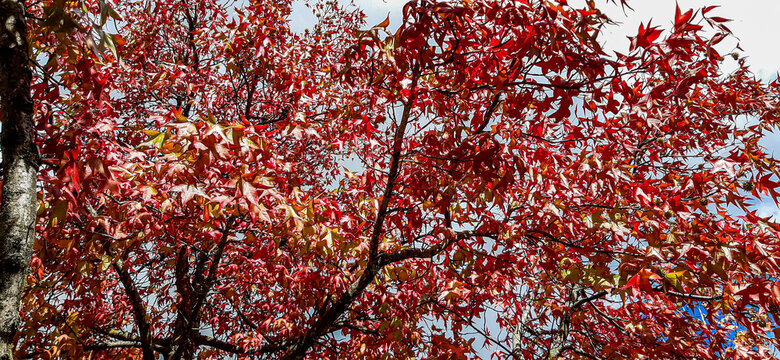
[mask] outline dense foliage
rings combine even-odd
[[[487,0],[439,3],[423,0],[407,3],[398,31],[389,31],[387,21],[365,31],[359,11],[336,2],[312,3],[319,22],[304,34],[290,31],[291,1],[51,1],[32,3],[30,26],[37,68],[33,86],[42,159],[36,244],[18,343],[18,357],[115,359],[268,358],[278,359],[498,358],[632,359],[636,358],[765,359],[776,349],[780,307],[779,226],[756,215],[749,205],[762,195],[778,196],[778,162],[757,143],[778,125],[778,82],[762,83],[744,66],[724,75],[716,45],[730,34],[714,8],[676,12],[672,28],[642,25],[628,48],[616,54],[603,52],[600,31],[610,21],[591,0],[578,8],[563,1]]]

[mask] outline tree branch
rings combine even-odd
[[[717,300],[722,299],[723,295],[722,294],[712,295],[711,296],[705,295],[700,295],[684,293],[679,292],[670,290],[661,290],[659,291],[672,296],[681,298],[693,300],[698,301],[713,301]]]
[[[317,339],[327,332],[328,328],[338,319],[373,280],[380,269],[383,265],[379,258],[378,249],[382,234],[384,222],[393,193],[393,189],[400,169],[400,160],[404,136],[410,117],[414,101],[412,93],[410,100],[405,101],[401,120],[394,134],[392,152],[387,181],[369,240],[369,251],[366,268],[356,281],[351,284],[347,291],[336,300],[331,307],[324,311],[320,317],[310,329],[302,336],[298,340],[291,350],[281,358],[284,360],[302,359]],[[411,89],[416,87],[419,74],[418,70],[413,69]]]
[[[624,327],[617,323],[617,321],[613,318],[609,316],[597,307],[591,303],[588,304],[598,313],[601,317],[605,319],[618,330],[621,334],[626,334],[626,331]]]
[[[512,335],[512,352],[511,354],[513,358],[518,360],[522,358],[522,353],[523,339],[525,339],[525,334],[527,326],[529,319],[531,308],[530,304],[527,304],[523,309],[521,314],[521,318],[519,323],[516,327]]]
[[[560,326],[553,342],[550,348],[549,355],[550,360],[558,359],[560,357],[567,346],[568,337],[571,329],[571,318],[576,302],[575,301],[580,292],[579,285],[574,284],[570,290],[566,300],[565,305],[568,308],[563,315]]]
[[[572,307],[572,310],[576,310],[583,305],[590,302],[603,297],[607,295],[609,293],[606,291],[600,291],[586,298],[581,299],[575,303]]]
[[[107,329],[96,327],[91,329],[101,335],[116,340],[112,341],[90,345],[83,345],[85,350],[94,351],[106,350],[111,347],[101,348],[100,346],[108,344],[134,344],[134,346],[120,346],[123,347],[143,348],[143,346],[139,337],[131,333],[116,329]],[[157,339],[152,340],[152,347],[156,350],[161,352],[166,351],[165,340]]]
[[[115,342],[93,344],[91,345],[84,345],[84,350],[91,351],[99,351],[120,348],[137,348],[142,347],[142,343],[135,341],[113,341]]]
[[[228,241],[231,228],[235,219],[231,217],[225,220],[225,225],[221,232],[221,236],[208,269],[208,273],[204,276],[204,271],[208,257],[205,251],[200,255],[192,283],[188,281],[177,281],[177,290],[183,296],[178,313],[173,338],[175,349],[171,357],[172,360],[178,360],[184,357],[190,358],[194,351],[192,340],[196,337],[200,322],[201,309],[205,303],[208,293],[212,286]],[[189,294],[189,298],[184,298],[185,294]],[[186,275],[177,274],[177,277]],[[183,267],[187,265],[176,265]],[[187,270],[178,270],[182,272]]]
[[[582,250],[591,251],[597,253],[612,255],[621,255],[637,257],[641,257],[643,255],[622,251],[612,250],[608,250],[592,248],[587,248],[583,246],[566,241],[560,239],[545,231],[539,230],[527,230],[528,233],[533,233],[541,235],[548,240],[570,247]]]
[[[417,248],[404,249],[394,253],[384,255],[381,262],[381,266],[414,258],[430,258],[442,252],[455,243],[461,240],[476,236],[496,238],[498,236],[495,232],[473,231],[453,231],[454,235],[449,239],[444,240],[426,249],[415,249]]]
[[[130,301],[136,325],[138,326],[143,357],[144,360],[155,360],[153,349],[153,341],[150,327],[146,319],[145,307],[136,287],[129,274],[119,263],[115,262],[111,265],[119,276],[121,282]]]

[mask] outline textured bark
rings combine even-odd
[[[565,307],[567,308],[567,312],[563,315],[561,322],[557,330],[557,334],[554,339],[550,349],[548,359],[552,360],[559,359],[568,346],[568,339],[571,329],[571,318],[573,313],[579,305],[577,300],[581,291],[581,286],[574,284],[570,290],[565,303]]]
[[[35,141],[33,117],[33,104],[30,91],[30,85],[32,76],[28,61],[29,47],[27,40],[24,2],[16,0],[0,0],[0,117],[2,121],[2,133],[0,137],[3,170],[2,199],[0,205],[0,360],[12,359],[13,341],[19,325],[19,307],[34,240],[34,225],[36,217],[36,178],[38,170],[39,156]]]

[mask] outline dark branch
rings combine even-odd
[[[331,307],[324,311],[312,327],[301,337],[289,352],[281,358],[285,360],[301,359],[315,343],[319,337],[325,334],[332,325],[348,308],[373,280],[380,269],[382,265],[378,251],[379,245],[383,231],[384,222],[393,193],[393,189],[400,169],[400,163],[403,141],[407,125],[410,120],[414,99],[410,98],[405,102],[401,120],[394,134],[392,152],[387,181],[369,240],[369,251],[366,268],[356,281],[352,283],[347,291],[337,298]],[[413,70],[411,89],[415,88],[419,74],[418,70]]]
[[[382,258],[381,266],[387,265],[393,263],[415,258],[430,258],[442,252],[455,243],[461,240],[473,237],[486,237],[497,238],[497,234],[493,232],[473,231],[453,231],[453,236],[434,245],[425,249],[406,249],[393,253],[384,255]]]
[[[588,297],[581,299],[575,303],[572,307],[572,310],[576,310],[580,307],[585,304],[603,297],[607,295],[609,293],[606,291],[600,291]]]
[[[129,274],[127,270],[118,263],[114,262],[112,266],[117,273],[128,297],[130,301],[135,321],[139,330],[141,347],[144,360],[155,360],[151,330],[146,318],[145,306],[139,294],[136,286]]]

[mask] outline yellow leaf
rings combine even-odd
[[[679,282],[680,278],[684,276],[686,270],[682,270],[682,271],[667,273],[664,275],[667,280],[676,288],[680,287],[679,286]]]

